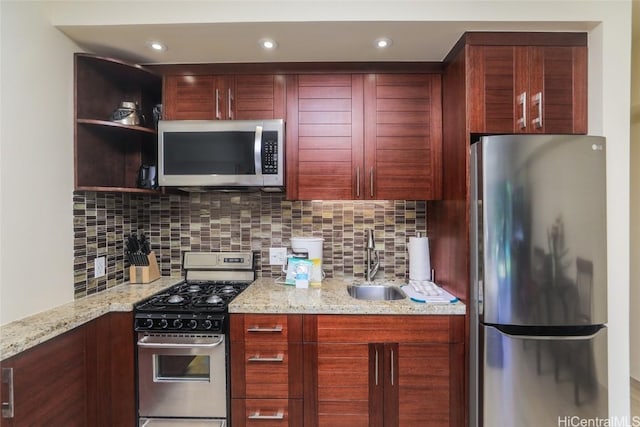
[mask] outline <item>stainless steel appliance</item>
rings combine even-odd
[[[265,191],[281,191],[284,186],[284,121],[280,119],[270,120],[193,120],[159,121],[158,128],[158,169],[159,186],[174,186],[189,191],[195,191],[203,189],[261,189]]]
[[[230,414],[229,381],[228,303],[240,293],[255,279],[254,259],[252,252],[220,252],[210,253],[190,252],[185,254],[183,265],[186,275],[184,281],[135,305],[134,313],[137,336],[137,381],[139,426],[167,425],[225,427]]]
[[[471,287],[470,310],[471,319],[470,376],[470,425],[475,427],[578,425],[574,422],[601,422],[608,417],[607,364],[607,288],[605,139],[600,137],[536,135],[528,136],[485,136],[471,146]]]

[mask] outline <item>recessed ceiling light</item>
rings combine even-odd
[[[275,49],[278,45],[276,41],[272,39],[270,39],[264,38],[266,39],[261,39],[259,42],[260,46],[264,48],[264,49],[271,50]]]
[[[389,47],[392,43],[392,40],[388,38],[379,38],[375,40],[375,45],[377,48],[381,48],[381,49]]]
[[[167,47],[162,43],[158,41],[150,41],[146,44],[152,49],[159,52],[166,51],[167,49]]]

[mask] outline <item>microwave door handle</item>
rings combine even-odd
[[[254,153],[254,159],[255,165],[256,175],[262,175],[262,138],[263,126],[258,125],[255,130]]]

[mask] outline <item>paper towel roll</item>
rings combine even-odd
[[[431,275],[428,237],[409,237],[409,278],[412,280],[430,280]]]

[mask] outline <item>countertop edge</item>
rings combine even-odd
[[[437,304],[389,301],[376,302],[356,300],[341,292],[347,281],[340,279],[327,279],[320,288],[301,289],[276,283],[273,278],[259,278],[252,285],[229,304],[229,313],[258,314],[338,314],[371,315],[466,315],[466,306],[461,302],[446,304]],[[180,276],[165,276],[154,282],[147,284],[133,284],[126,282],[99,293],[84,297],[60,306],[0,326],[0,362],[111,312],[131,312],[134,304],[183,280]]]
[[[392,315],[466,315],[466,305],[460,301],[445,304],[439,303],[425,303],[415,302],[408,299],[392,301],[368,301],[354,299],[346,293],[346,286],[354,281],[350,279],[333,278],[324,280],[320,287],[301,289],[276,282],[274,278],[259,278],[228,305],[229,314],[319,314]],[[400,287],[405,282],[398,280],[388,280],[384,283]]]
[[[126,282],[101,292],[84,297],[62,305],[0,326],[0,362],[74,329],[111,312],[129,312],[133,310],[134,304],[155,293],[174,285],[184,278],[176,276],[167,276],[148,284],[133,284]]]

